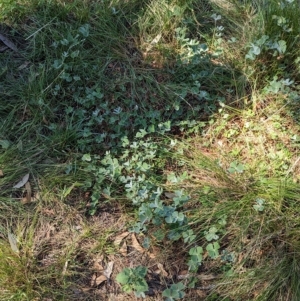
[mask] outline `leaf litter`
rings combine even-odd
[[[141,246],[136,237],[134,233],[133,233],[131,237],[132,239],[132,247],[136,249],[138,252],[143,253],[145,252],[145,249]]]
[[[93,267],[95,271],[95,272],[92,276],[91,283],[89,284],[93,287],[96,287],[108,280],[109,280],[113,270],[114,264],[114,262],[112,261],[108,262],[106,266],[106,268],[104,268],[103,263],[103,255],[101,255],[101,256],[95,259]]]
[[[12,187],[16,189],[23,187],[28,181],[29,177],[29,173],[27,173],[27,174],[23,176],[23,177],[17,184]]]

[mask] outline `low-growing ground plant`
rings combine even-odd
[[[144,292],[148,291],[148,285],[145,279],[145,277],[147,273],[147,268],[145,267],[139,266],[135,268],[125,268],[122,272],[117,275],[116,280],[122,285],[122,289],[126,292],[129,293],[133,291],[137,297],[145,297],[145,293]]]

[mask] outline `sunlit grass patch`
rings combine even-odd
[[[12,250],[10,245],[6,242],[1,242],[0,249],[0,260],[1,266],[0,281],[1,287],[0,292],[2,300],[32,300],[36,294],[34,290],[34,284],[35,280],[30,274],[28,270],[28,266],[29,262],[26,262],[26,258],[23,258],[17,254]]]
[[[298,286],[294,284],[299,275],[299,269],[296,263],[299,257],[299,240],[293,235],[300,224],[296,213],[299,200],[299,185],[297,181],[297,171],[298,153],[292,145],[292,138],[298,131],[298,126],[292,126],[292,122],[278,101],[279,110],[270,106],[256,115],[232,109],[221,111],[218,120],[203,136],[189,141],[188,147],[179,144],[178,149],[184,149],[183,154],[175,156],[183,167],[176,172],[178,178],[185,170],[188,175],[180,186],[190,193],[191,198],[190,203],[183,212],[189,217],[192,230],[197,236],[196,245],[205,247],[213,237],[219,244],[219,257],[215,262],[211,259],[203,262],[198,272],[208,270],[225,276],[214,288],[209,298],[229,299],[258,300],[297,300],[299,292]],[[169,184],[167,189],[178,189],[178,184],[173,186]],[[235,289],[231,289],[234,283]]]

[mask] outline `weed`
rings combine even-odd
[[[121,284],[124,291],[128,293],[129,293],[134,290],[135,295],[138,297],[145,297],[145,293],[148,289],[148,285],[144,278],[146,276],[147,272],[147,268],[140,266],[139,266],[135,268],[125,268],[122,272],[117,275],[116,280]]]
[[[163,291],[162,296],[166,297],[165,301],[171,301],[181,299],[183,298],[185,294],[183,291],[185,289],[185,285],[182,283],[180,282],[176,284],[172,284],[171,287]]]

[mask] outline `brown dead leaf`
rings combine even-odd
[[[102,254],[101,256],[99,256],[94,259],[93,268],[96,271],[100,273],[103,273],[104,269],[103,264],[103,258],[104,258]]]
[[[188,270],[182,270],[184,271],[180,271],[178,275],[178,279],[186,279],[190,277],[189,272],[188,274]]]
[[[93,287],[99,286],[101,284],[109,279],[111,275],[113,270],[114,262],[109,262],[107,265],[106,269],[104,269],[102,264],[103,256],[101,256],[95,260],[94,263],[93,268],[98,271],[97,272],[93,274],[90,285]]]
[[[31,202],[31,196],[32,192],[30,182],[28,182],[30,181],[26,182],[25,186],[26,192],[26,197],[23,197],[21,201],[22,204],[26,204]]]
[[[4,174],[2,170],[0,168],[0,177],[4,176]]]
[[[97,286],[101,284],[108,279],[107,278],[107,277],[103,275],[97,276],[97,273],[94,273],[91,280],[91,286],[93,287]]]
[[[119,246],[124,238],[125,238],[131,233],[127,231],[128,232],[125,232],[117,236],[116,237],[114,241],[114,245]]]
[[[132,239],[132,245],[138,252],[143,253],[145,252],[145,249],[142,247],[141,246],[138,241],[134,233],[133,232],[131,237]]]
[[[31,196],[32,192],[30,183],[29,181],[25,184],[25,188],[27,192],[26,194],[27,202],[30,203],[31,201]]]
[[[165,270],[162,264],[161,263],[157,263],[157,266],[161,274],[165,277],[169,276],[168,275],[168,274]]]
[[[124,256],[127,256],[128,254],[127,245],[126,240],[122,245],[120,249],[119,248],[120,253]]]

